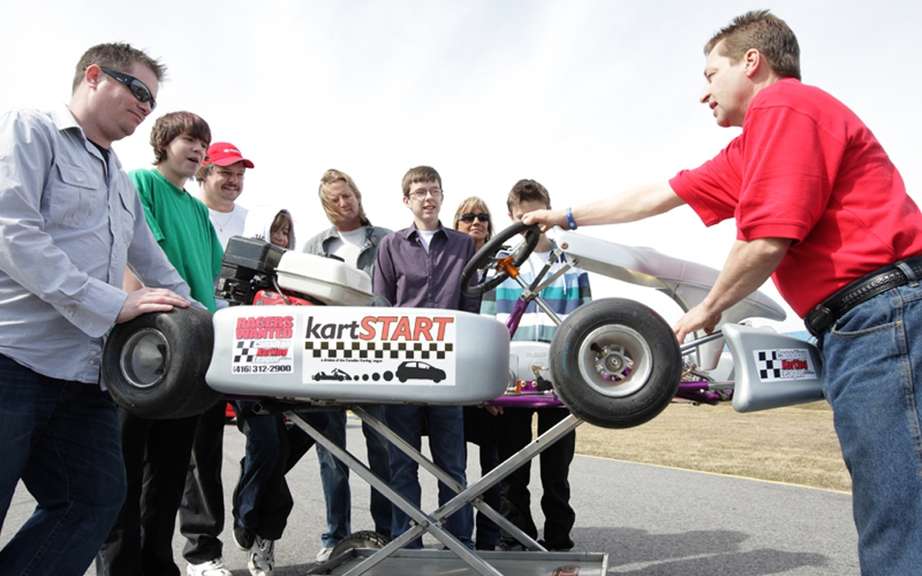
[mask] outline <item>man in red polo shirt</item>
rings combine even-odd
[[[917,574],[922,562],[922,405],[915,399],[922,394],[922,250],[922,214],[906,193],[901,177],[872,133],[851,110],[822,90],[800,83],[799,48],[796,37],[785,22],[763,10],[741,15],[705,44],[707,88],[700,101],[710,107],[720,127],[741,126],[744,131],[715,157],[694,170],[682,170],[670,181],[628,190],[622,195],[563,211],[540,210],[524,216],[524,222],[568,227],[639,220],[688,203],[708,226],[732,217],[737,223],[737,238],[715,285],[702,303],[688,311],[674,327],[680,343],[690,332],[713,329],[723,312],[772,277],[783,297],[804,320],[823,351],[826,375],[825,394],[832,406],[843,456],[852,476],[854,513],[858,534],[862,574]]]

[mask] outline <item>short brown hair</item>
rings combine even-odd
[[[72,86],[73,93],[82,81],[87,68],[94,64],[111,68],[126,73],[130,73],[130,69],[134,64],[139,63],[149,68],[154,74],[158,82],[162,81],[166,71],[165,65],[147,55],[146,53],[126,43],[106,43],[93,46],[83,54],[77,64]],[[155,87],[147,87],[153,90]]]
[[[410,186],[415,183],[424,182],[437,182],[441,189],[442,183],[439,173],[433,168],[428,166],[417,166],[407,171],[402,180],[402,184],[403,194],[405,197],[409,195]]]
[[[453,227],[457,231],[461,216],[465,213],[477,210],[487,214],[490,218],[487,222],[487,234],[485,240],[489,240],[492,236],[493,230],[491,213],[484,200],[476,196],[472,196],[463,200],[458,207],[454,216]]]
[[[359,207],[359,218],[362,225],[367,227],[371,224],[364,211],[361,194],[360,190],[350,176],[344,172],[334,169],[328,169],[323,174],[321,178],[318,193],[324,210],[329,220],[332,221],[331,212],[335,212],[335,207],[327,200],[326,193],[331,185],[337,182],[343,182],[350,188],[356,197]]]
[[[735,62],[739,61],[749,49],[757,49],[766,60],[773,71],[780,76],[801,79],[801,75],[799,58],[800,54],[799,46],[796,36],[783,20],[773,15],[767,9],[748,12],[735,18],[731,23],[720,30],[706,44],[704,50],[705,55],[709,55],[716,45],[723,41],[720,53]]]
[[[522,179],[517,182],[508,194],[506,203],[508,211],[511,215],[513,206],[522,202],[537,201],[543,202],[547,208],[551,207],[549,194],[546,188],[537,181],[529,179]]]
[[[155,158],[154,165],[161,164],[167,157],[166,149],[175,138],[184,135],[204,141],[207,148],[211,141],[210,127],[204,119],[193,113],[185,111],[167,113],[157,119],[151,131],[150,143],[154,150]]]
[[[204,182],[207,178],[210,173],[212,173],[216,165],[213,163],[202,163],[198,168],[194,176],[195,180],[200,184]]]

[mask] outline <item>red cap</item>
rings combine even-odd
[[[217,142],[210,145],[207,151],[206,156],[202,163],[205,165],[214,164],[222,167],[231,165],[242,161],[247,168],[254,168],[253,162],[244,158],[237,147],[230,143],[224,142]]]

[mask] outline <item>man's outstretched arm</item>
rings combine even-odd
[[[578,226],[582,226],[631,222],[666,212],[685,203],[673,190],[667,181],[645,185],[627,189],[621,194],[572,208],[573,219]],[[540,224],[545,230],[554,226],[568,227],[566,209],[556,209],[552,210],[537,210],[524,215],[522,221],[527,224]]]

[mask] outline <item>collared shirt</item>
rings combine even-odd
[[[427,251],[422,244],[416,225],[395,232],[383,238],[379,245],[373,285],[375,293],[397,307],[436,308],[461,310],[478,313],[481,299],[464,296],[461,290],[461,276],[463,269],[474,253],[473,241],[467,235],[445,228],[440,224]]]
[[[20,111],[0,115],[0,353],[35,371],[53,378],[97,384],[103,337],[113,325],[127,296],[121,288],[126,262],[130,264],[147,286],[166,287],[188,298],[189,290],[151,236],[137,195],[114,152],[110,151],[107,160],[90,141],[67,108],[52,112]]]
[[[365,232],[365,240],[362,246],[357,260],[356,267],[374,277],[374,269],[376,258],[376,248],[382,239],[392,232],[385,228],[368,225],[364,226]],[[303,252],[328,257],[332,255],[331,244],[341,237],[334,226],[310,238],[305,245]]]

